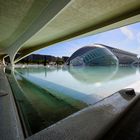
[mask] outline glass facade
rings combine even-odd
[[[86,65],[90,66],[91,64],[91,66],[96,65],[102,66],[109,65],[114,65],[118,64],[118,60],[116,56],[108,49],[104,47],[87,46],[89,47],[84,47],[78,50],[71,56],[69,60],[69,64],[75,66]]]

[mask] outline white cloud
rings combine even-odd
[[[127,28],[129,27],[124,26],[126,27],[121,27],[120,29],[121,31],[128,39],[133,40],[134,39],[134,35],[132,31],[129,29]]]

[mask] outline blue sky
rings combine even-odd
[[[94,43],[98,43],[107,45],[113,47],[118,48],[132,52],[137,53],[139,56],[140,54],[140,23],[137,23],[126,26],[116,29],[102,33],[96,34],[98,35],[93,35],[85,37],[78,39],[74,39],[70,41],[65,42],[56,44],[34,52],[34,53],[38,54],[42,54],[58,56],[69,56],[73,53],[78,49],[84,46],[89,45],[93,45]]]

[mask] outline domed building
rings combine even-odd
[[[115,48],[110,47],[105,45],[100,44],[96,44],[92,46],[86,46],[79,49],[71,55],[71,57],[67,60],[67,64],[69,65],[76,66],[82,66],[80,65],[89,66],[104,66],[111,65],[124,64],[126,65],[131,64],[138,61],[137,54],[132,53]]]
[[[74,52],[68,60],[67,63],[69,65],[77,66],[84,65],[92,66],[93,65],[103,65],[101,66],[108,65],[114,65],[118,64],[118,60],[117,58],[110,50],[103,46],[99,45],[96,45],[92,46],[86,46],[77,50],[78,51]]]

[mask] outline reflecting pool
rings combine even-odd
[[[140,76],[138,68],[132,67],[112,67],[114,66],[106,67],[65,67],[67,66],[59,67],[54,66],[46,67],[37,66],[35,67],[15,68],[15,69],[12,75],[8,75],[8,78],[11,84],[12,89],[18,106],[22,115],[24,122],[25,129],[27,130],[27,135],[33,134],[47,127],[88,106],[95,103],[100,100],[127,86],[139,80]]]

